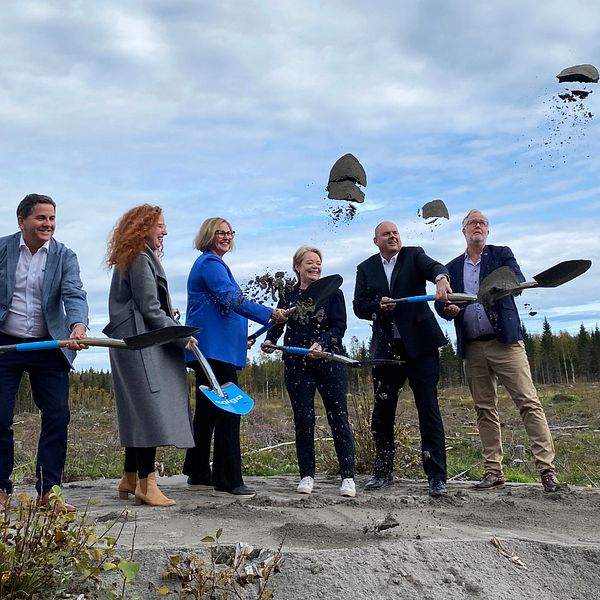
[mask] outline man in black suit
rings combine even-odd
[[[358,265],[353,305],[356,317],[372,321],[371,353],[373,358],[399,358],[405,362],[398,365],[373,368],[374,404],[372,419],[372,430],[376,446],[376,455],[373,476],[365,486],[365,490],[375,490],[393,483],[394,439],[394,425],[398,394],[407,379],[414,395],[419,418],[423,467],[428,477],[430,496],[446,495],[446,461],[444,429],[437,398],[437,386],[439,375],[439,347],[445,344],[446,340],[427,303],[384,304],[392,298],[425,295],[426,280],[436,284],[436,299],[444,302],[451,291],[448,271],[442,264],[427,256],[421,247],[403,247],[395,223],[385,221],[376,226],[373,241],[380,251]]]

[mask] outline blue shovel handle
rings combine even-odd
[[[59,340],[49,340],[47,341],[30,342],[20,343],[15,345],[15,350],[20,352],[25,351],[45,350],[59,348]]]

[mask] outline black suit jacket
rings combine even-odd
[[[441,274],[449,274],[445,266],[426,255],[422,247],[401,247],[391,278],[391,286],[388,285],[380,254],[373,255],[358,265],[353,304],[354,313],[358,318],[372,321],[371,355],[375,358],[391,358],[395,324],[409,357],[413,358],[444,345],[446,340],[427,302],[398,304],[393,311],[383,311],[379,305],[381,298],[385,296],[396,298],[426,294],[426,281],[434,282],[436,277]]]

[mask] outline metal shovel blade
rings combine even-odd
[[[122,339],[129,349],[139,349],[155,345],[161,345],[172,341],[179,338],[191,336],[198,332],[198,328],[185,326],[168,326],[161,329],[151,331]],[[81,341],[85,344],[85,339]]]
[[[254,405],[254,401],[237,386],[232,383],[226,383],[220,387],[224,393],[224,397],[219,396],[215,391],[204,385],[198,387],[204,394],[214,405],[223,410],[238,415],[244,415],[250,412]]]
[[[534,276],[534,281],[520,283],[510,267],[504,266],[495,270],[482,281],[478,294],[478,300],[487,308],[491,308],[495,302],[506,296],[520,294],[524,289],[537,288],[553,288],[568,282],[586,272],[592,264],[589,259],[563,261]]]
[[[333,274],[319,279],[310,284],[299,296],[297,302],[309,305],[317,305],[340,288],[343,282],[342,276],[338,274]]]
[[[565,283],[583,274],[591,267],[592,261],[584,259],[572,260],[564,261],[534,276],[533,278],[539,287],[556,287]]]
[[[308,286],[298,297],[296,302],[305,306],[315,307],[321,302],[340,288],[343,282],[342,276],[338,274],[333,274],[319,279]],[[270,322],[248,336],[248,340],[255,340],[277,324],[273,322]]]

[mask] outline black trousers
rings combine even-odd
[[[152,473],[155,469],[156,447],[126,447],[125,449],[124,472],[137,472],[138,478],[143,479],[147,478],[148,474]]]
[[[439,377],[439,354],[437,349],[414,358],[408,358],[403,354],[400,342],[397,354],[405,360],[404,364],[373,368],[372,372],[374,391],[374,408],[372,418],[372,430],[376,446],[376,458],[373,473],[378,476],[392,475],[395,451],[394,434],[394,424],[399,392],[407,380],[413,392],[418,413],[421,444],[422,464],[428,480],[437,479],[445,482],[447,476],[444,428],[439,408],[437,394],[437,385]]]
[[[230,489],[243,485],[241,465],[240,430],[241,417],[225,411],[215,406],[197,386],[202,385],[210,385],[199,363],[197,361],[190,364],[196,374],[196,407],[193,422],[193,428],[195,447],[187,450],[182,472],[195,480],[211,483],[216,487]],[[229,382],[237,384],[237,370],[234,365],[211,359],[208,360],[220,385]],[[213,463],[212,472],[210,465],[211,444],[214,435]]]
[[[348,420],[347,401],[347,374],[345,366],[335,362],[288,356],[285,360],[284,376],[294,415],[295,435],[298,464],[301,478],[315,475],[315,456],[314,439],[315,417],[315,394],[317,389],[322,397],[338,460],[342,479],[354,477],[354,466],[355,462],[353,440]]]
[[[5,353],[0,356],[0,489],[12,493],[11,475],[13,470],[14,456],[13,420],[16,396],[24,371],[28,373],[34,401],[41,413],[41,431],[38,446],[36,465],[36,488],[39,494],[45,494],[55,485],[61,484],[67,449],[67,431],[70,415],[68,402],[69,382],[69,366],[61,351],[57,349]],[[38,340],[18,338],[0,333],[0,345],[8,345]]]

